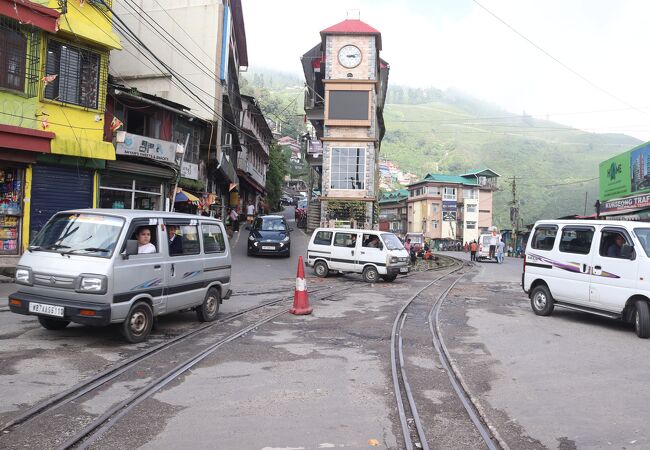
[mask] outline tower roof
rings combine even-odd
[[[376,35],[378,39],[378,49],[381,50],[381,33],[371,26],[360,20],[348,19],[325,29],[320,32],[322,37],[327,34],[336,34],[340,35],[345,34],[372,35]]]

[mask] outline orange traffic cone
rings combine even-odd
[[[311,314],[312,308],[309,304],[304,272],[304,266],[302,256],[299,256],[298,266],[293,306],[289,312],[296,315],[304,315]]]

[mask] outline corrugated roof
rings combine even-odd
[[[474,176],[478,175],[493,176],[500,177],[500,175],[494,171],[488,168],[484,168],[480,169],[473,169],[465,173],[460,175],[461,176]],[[488,175],[484,173],[489,173],[492,175]]]
[[[422,181],[427,182],[433,182],[454,183],[459,184],[470,185],[474,186],[478,185],[477,181],[462,177],[463,176],[444,174],[427,174]]]

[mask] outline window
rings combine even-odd
[[[169,252],[170,256],[178,256],[199,254],[200,250],[198,230],[198,226],[192,225],[169,223],[171,224],[166,223],[167,235]]]
[[[428,188],[428,194],[431,195],[440,195],[440,188],[437,186],[431,186],[429,187]]]
[[[476,189],[469,188],[467,189],[463,189],[463,198],[468,199],[478,199],[478,190]]]
[[[456,200],[456,188],[450,187],[444,187],[443,194],[443,200]]]
[[[93,109],[101,109],[99,103],[99,90],[101,58],[99,54],[54,40],[50,40],[47,47],[46,66],[46,75],[57,75],[56,79],[45,87],[45,98]]]
[[[374,248],[379,249],[383,248],[383,245],[380,240],[378,235],[372,234],[364,234],[363,236],[362,243],[362,247],[367,248]]]
[[[466,224],[466,228],[469,229],[476,229],[476,221],[467,221]]]
[[[316,235],[314,239],[314,244],[317,245],[327,245],[327,246],[331,245],[332,238],[333,232],[329,231],[319,231]]]
[[[138,254],[159,253],[159,245],[157,233],[157,225],[149,225],[149,220],[145,221],[137,220],[131,223],[131,232],[129,240],[138,240]]]
[[[287,231],[286,223],[283,218],[273,217],[265,217],[261,218],[256,218],[252,226],[252,230],[269,231]]]
[[[641,244],[647,256],[650,256],[650,228],[634,228],[634,232]]]
[[[439,212],[439,206],[441,206],[437,203],[432,203],[431,206],[431,210],[433,214],[435,214]]]
[[[538,227],[535,231],[532,240],[531,247],[534,249],[549,251],[547,250],[552,250],[557,232],[557,227],[553,226],[548,226],[544,227]]]
[[[604,228],[601,234],[600,255],[601,256],[616,258],[628,259],[631,254],[631,242],[624,231],[610,228]]]
[[[331,189],[365,189],[365,148],[332,148],[331,161]]]
[[[159,183],[144,179],[136,179],[126,176],[115,174],[102,176],[100,183],[100,195],[99,208],[128,209],[161,210],[163,207],[163,186]]]
[[[466,209],[468,213],[475,213],[477,210],[477,205],[466,205]]]
[[[221,227],[215,224],[202,224],[202,233],[204,249],[204,253],[221,253],[225,252],[225,242]]]
[[[342,233],[338,232],[335,234],[334,245],[336,247],[349,247],[354,248],[356,245],[356,241],[357,237],[356,233]]]
[[[3,18],[0,22],[0,87],[23,92],[25,87],[26,69],[27,38],[21,31],[17,23]]]
[[[563,227],[559,248],[561,252],[581,254],[589,254],[594,232],[593,228],[585,228]]]
[[[439,221],[437,220],[433,220],[432,223],[432,227],[433,229],[437,229],[439,225]]]

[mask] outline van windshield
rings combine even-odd
[[[634,232],[636,236],[640,242],[646,254],[646,255],[650,257],[650,228],[634,228]]]
[[[125,219],[97,214],[74,214],[59,214],[53,217],[43,228],[34,239],[32,243],[28,248],[29,251],[39,251],[58,252],[62,254],[81,254],[87,256],[110,258],[115,248]]]
[[[381,236],[383,240],[386,245],[387,250],[400,250],[404,248],[400,240],[394,234],[390,233],[383,233]]]

